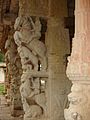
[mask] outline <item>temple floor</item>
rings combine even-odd
[[[0,120],[23,120],[22,117],[12,117],[11,114],[10,108],[7,104],[5,97],[2,95],[0,95]]]

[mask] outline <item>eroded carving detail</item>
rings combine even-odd
[[[90,113],[89,107],[89,103],[88,99],[89,101],[89,96],[87,96],[87,92],[89,94],[90,89],[88,84],[88,86],[83,84],[79,85],[77,83],[73,83],[75,84],[72,86],[72,91],[68,96],[70,103],[69,108],[67,109],[65,109],[65,119],[68,120],[84,120],[84,119],[88,120],[89,116],[89,111]],[[85,110],[86,108],[86,112]]]
[[[39,19],[40,18],[36,18],[36,22],[34,23],[32,19],[30,18],[32,17],[18,17],[16,20],[14,27],[16,31],[17,30],[14,35],[15,42],[17,45],[22,44],[22,46],[25,46],[30,49],[35,56],[37,56],[40,61],[42,66],[42,70],[46,70],[47,68],[47,58],[46,51],[46,47],[44,43],[40,41],[39,40],[41,36],[41,31],[40,33],[41,29],[41,25]]]
[[[13,39],[13,35],[10,34],[8,37],[8,41],[7,39],[5,46],[5,49],[7,49],[7,51],[5,55],[6,60],[7,64],[7,68],[8,72],[9,80],[8,82],[11,82],[8,84],[10,84],[9,88],[10,92],[9,90],[10,94],[9,97],[10,97],[12,108],[12,115],[15,115],[16,117],[16,114],[14,114],[14,108],[16,109],[20,108],[20,110],[22,109],[21,96],[19,91],[20,83],[20,79],[22,72],[21,64],[20,62],[20,58],[17,51],[17,48]]]
[[[34,23],[31,17],[18,17],[16,20],[14,27],[16,31],[14,35],[14,39],[16,44],[17,44],[18,48],[19,49],[17,49],[20,56],[22,65],[23,73],[21,79],[21,85],[20,90],[22,98],[23,106],[25,113],[24,118],[25,120],[29,120],[31,119],[33,120],[40,119],[38,120],[45,119],[46,111],[46,98],[45,87],[43,90],[42,87],[43,84],[42,84],[41,80],[45,79],[44,82],[46,82],[48,77],[47,70],[47,62],[46,47],[44,43],[38,40],[41,36],[41,32],[40,34],[41,28],[41,24],[39,18],[36,18],[35,22]]]

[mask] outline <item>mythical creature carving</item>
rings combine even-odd
[[[42,70],[46,70],[47,68],[47,57],[46,52],[47,52],[45,44],[39,40],[41,36],[41,31],[40,33],[41,29],[41,26],[39,18],[36,18],[35,24],[33,21],[31,17],[18,17],[15,22],[14,28],[16,31],[14,35],[15,42],[17,45],[21,44],[28,47],[36,57],[37,55],[39,60],[40,60],[42,68]]]
[[[27,120],[27,116],[29,116],[31,119],[35,113],[36,114],[35,117],[39,117],[42,116],[43,114],[40,114],[40,113],[45,113],[46,114],[46,96],[45,96],[45,91],[44,92],[41,92],[41,86],[40,86],[40,78],[33,78],[32,75],[29,72],[24,72],[21,78],[21,87],[20,87],[21,96],[22,96],[22,103],[23,103],[23,107],[25,112],[25,116],[24,117],[25,117],[25,120]],[[34,108],[36,108],[36,110],[34,111]],[[31,112],[31,113],[28,112],[33,111],[33,113]],[[38,111],[37,111],[38,108]],[[36,112],[34,113],[34,112]],[[32,115],[31,114],[32,113]],[[35,71],[34,71],[35,72]],[[31,116],[31,117],[30,117]]]
[[[17,49],[21,59],[22,69],[23,69],[23,73],[21,77],[21,85],[20,90],[22,98],[23,107],[25,112],[24,118],[25,120],[34,119],[34,120],[39,118],[39,120],[41,116],[46,115],[43,113],[46,113],[46,99],[45,90],[43,91],[41,87],[41,78],[47,78],[47,62],[46,47],[44,43],[40,41],[39,40],[41,36],[41,25],[39,19],[40,18],[36,18],[36,20],[34,23],[31,17],[18,17],[16,20],[14,27],[16,31],[14,35],[15,44],[16,43],[18,48]],[[40,65],[41,63],[41,69],[39,69],[40,67]],[[39,61],[40,63],[39,65]]]
[[[21,58],[22,68],[24,70],[30,70],[31,68],[31,64],[33,69],[34,66],[34,70],[38,70],[38,60],[37,56],[34,55],[27,47],[23,46],[20,45],[18,48],[18,52]]]

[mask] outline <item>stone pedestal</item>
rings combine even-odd
[[[73,82],[73,86],[71,90],[72,91],[69,95],[70,106],[68,110],[65,110],[65,116],[66,120],[89,120],[90,118],[90,107],[89,109],[90,103],[90,99],[89,95],[90,87],[90,52],[89,54],[90,48],[90,27],[89,23],[90,19],[90,1],[88,0],[76,0],[75,3],[76,7],[75,8],[75,35],[73,40],[73,44],[71,56],[68,59],[69,61],[67,69],[67,75],[72,82]]]
[[[64,30],[64,25],[63,20],[64,18],[59,19],[55,18],[51,18],[48,20],[47,29],[46,42],[48,50],[48,62],[49,66],[48,70],[49,74],[48,87],[47,93],[48,109],[48,114],[49,120],[64,120],[64,108],[66,108],[68,106],[67,95],[70,91],[70,80],[69,82],[65,74],[66,68],[66,60],[65,58],[66,54],[69,54],[69,47],[68,32],[65,28]]]

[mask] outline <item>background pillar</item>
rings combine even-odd
[[[49,119],[52,120],[64,120],[64,107],[65,109],[68,105],[67,95],[70,91],[70,81],[68,81],[68,80],[65,73],[66,69],[66,61],[65,57],[67,53],[68,55],[70,51],[69,46],[69,41],[68,32],[65,28],[64,30],[64,26],[63,19],[65,18],[59,19],[55,18],[51,18],[48,20],[47,29],[47,35],[46,40],[48,52],[48,70],[49,74],[48,87],[47,95],[48,107]]]

